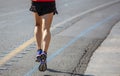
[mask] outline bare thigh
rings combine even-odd
[[[50,28],[53,18],[53,13],[51,13],[40,16],[36,13],[34,13],[35,21],[35,25],[39,26],[43,26],[45,28]]]
[[[50,28],[52,23],[53,17],[53,13],[51,13],[41,16],[42,18],[43,26],[43,30],[46,30],[44,29],[49,30]]]

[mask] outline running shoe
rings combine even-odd
[[[36,61],[36,62],[40,62],[41,58],[40,60],[40,57],[43,51],[41,50],[43,49],[39,49],[38,51],[37,49]]]
[[[43,72],[47,70],[47,63],[46,58],[47,60],[47,54],[44,52],[42,52],[40,56],[40,60],[39,71],[43,71]]]

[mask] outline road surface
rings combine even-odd
[[[88,61],[92,54],[95,50],[106,37],[111,29],[113,25],[114,25],[119,21],[120,17],[120,9],[119,11],[120,5],[119,0],[114,0],[116,1],[110,0],[79,0],[74,1],[72,0],[58,0],[56,1],[59,14],[54,16],[54,23],[53,21],[51,32],[52,30],[52,38],[48,54],[48,69],[47,71],[43,73],[38,71],[37,67],[38,67],[39,63],[34,62],[35,60],[35,56],[36,50],[34,41],[30,43],[30,41],[28,41],[28,44],[24,44],[33,37],[34,20],[31,12],[29,12],[30,2],[29,0],[24,1],[24,0],[17,1],[15,0],[4,2],[6,1],[0,1],[1,5],[0,6],[0,41],[1,39],[0,46],[1,46],[0,50],[0,60],[1,58],[0,67],[0,75],[3,76],[68,76],[73,75],[79,76],[83,74],[87,66]],[[19,48],[19,46],[25,46],[27,47],[22,47],[23,49]],[[5,59],[8,58],[9,56],[9,59]],[[19,52],[17,53],[14,52]]]

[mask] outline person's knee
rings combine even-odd
[[[42,25],[40,24],[35,24],[35,30],[34,28],[35,32],[41,32],[42,30]]]
[[[50,32],[50,28],[46,27],[48,28],[44,28],[44,31],[49,32]]]
[[[45,35],[50,35],[51,34],[50,29],[44,29],[43,31]]]

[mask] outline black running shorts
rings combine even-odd
[[[30,9],[30,11],[35,12],[37,12],[39,16],[50,13],[54,12],[52,13],[57,14],[56,6],[55,2],[34,2],[32,1]]]

